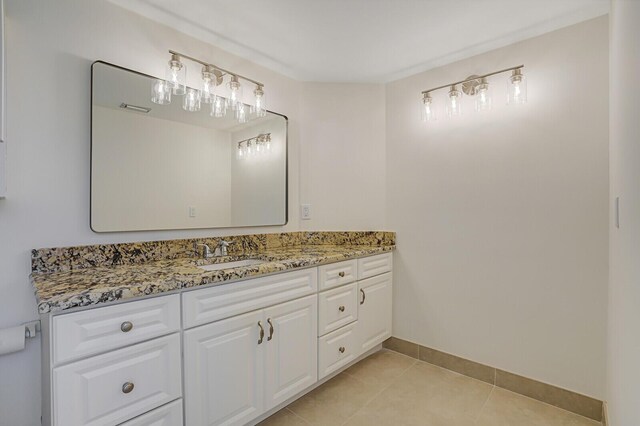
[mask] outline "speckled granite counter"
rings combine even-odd
[[[194,242],[205,242],[215,248],[216,239],[181,240],[33,250],[32,255],[32,269],[31,280],[34,287],[40,313],[46,313],[139,297],[206,285],[228,283],[226,282],[387,252],[395,248],[395,234],[390,232],[368,232],[327,232],[272,234],[220,237],[232,242],[228,256],[219,258],[199,259],[194,256],[191,248]],[[246,259],[265,260],[262,264],[211,271],[206,271],[197,267],[207,264]]]

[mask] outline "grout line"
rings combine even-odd
[[[287,405],[284,409],[295,416],[300,419],[306,424],[311,424],[309,421],[300,415],[289,409]]]
[[[482,412],[486,406],[494,391],[496,387],[497,386],[493,385],[491,390],[487,398],[480,409],[476,415],[474,421],[474,425],[478,421]]]

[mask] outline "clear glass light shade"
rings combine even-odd
[[[171,89],[165,80],[157,79],[154,83],[152,87],[152,94],[151,101],[157,104],[164,105],[170,104],[171,100]]]
[[[510,105],[519,104],[524,104],[527,100],[527,84],[525,76],[522,74],[520,69],[518,69],[513,71],[512,75],[509,77],[508,92],[508,104]]]
[[[266,117],[266,101],[264,92],[263,88],[260,86],[254,90],[254,98],[255,96],[254,104],[251,108],[251,113],[255,114],[258,117]]]
[[[433,99],[427,94],[425,94],[422,101],[421,106],[421,113],[422,121],[425,122],[435,121],[436,119],[435,108],[433,104]]]
[[[204,103],[209,104],[213,102],[215,98],[215,94],[214,91],[216,87],[216,80],[215,69],[210,66],[204,66],[201,74],[202,78],[201,97],[201,101]]]
[[[237,158],[241,160],[242,159],[246,158],[247,154],[245,144],[244,146],[241,142],[239,145],[238,143],[237,154]]]
[[[230,107],[234,110],[242,103],[242,87],[238,80],[234,75],[231,80],[228,84],[229,93],[228,102]]]
[[[215,118],[221,118],[226,116],[227,110],[227,99],[221,96],[215,95],[211,104],[211,108],[210,115]]]
[[[461,92],[456,89],[453,85],[449,92],[449,96],[446,109],[448,117],[452,117],[461,116],[462,112],[461,98],[462,96]]]
[[[483,111],[487,111],[491,110],[492,106],[492,99],[489,91],[489,87],[487,83],[482,83],[478,86],[478,90],[476,95],[475,104],[475,110],[479,112]]]
[[[246,123],[248,120],[248,106],[241,102],[240,102],[236,104],[235,115],[236,120],[240,123]]]
[[[173,55],[171,60],[168,63],[168,67],[166,71],[166,80],[172,90],[174,95],[184,95],[186,91],[186,66],[181,62],[177,56]]]
[[[201,107],[201,95],[199,90],[191,88],[187,88],[183,100],[183,110],[190,112],[195,112],[200,111]]]

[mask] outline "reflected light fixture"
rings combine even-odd
[[[153,82],[151,97],[152,102],[161,105],[170,104],[172,95],[184,96],[182,103],[183,109],[190,112],[195,112],[201,110],[201,103],[211,104],[209,113],[211,117],[218,118],[226,117],[228,108],[233,110],[235,119],[242,123],[249,121],[253,117],[263,117],[267,114],[265,99],[264,85],[259,82],[215,65],[169,49],[170,57],[166,71],[165,80],[157,79]],[[183,62],[184,58],[202,65],[201,82],[197,89],[186,86],[186,66]],[[255,85],[254,96],[254,102],[251,106],[243,102],[241,78]],[[228,87],[228,92],[223,95],[216,91],[216,87]],[[226,85],[222,86],[226,76],[230,79]]]
[[[252,158],[266,155],[270,153],[271,149],[271,133],[263,133],[251,138],[245,139],[237,142],[237,159],[243,159]]]
[[[432,92],[443,89],[449,88],[448,96],[446,106],[446,112],[448,117],[453,117],[461,115],[462,111],[462,94],[475,97],[475,110],[479,112],[491,110],[492,106],[492,98],[488,78],[495,75],[507,72],[511,72],[508,82],[507,102],[509,105],[516,104],[521,104],[527,102],[527,89],[525,76],[522,71],[525,65],[519,65],[482,75],[473,75],[464,80],[451,83],[426,90],[422,92],[421,111],[422,121],[429,122],[435,120],[435,110],[432,96]],[[460,84],[462,92],[457,89]]]

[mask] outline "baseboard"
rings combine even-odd
[[[609,424],[608,410],[608,406],[606,401],[604,401],[603,404],[602,421],[602,425],[604,426],[608,426]]]
[[[599,400],[568,390],[473,361],[397,338],[392,337],[383,343],[383,347],[459,373],[532,398],[583,416],[598,421],[603,421],[603,402]]]

